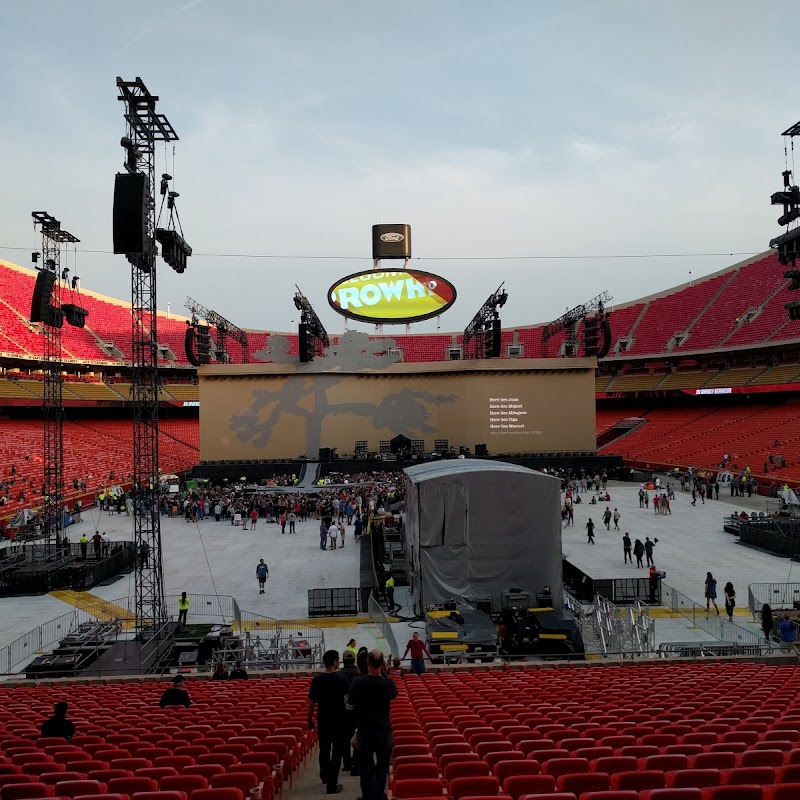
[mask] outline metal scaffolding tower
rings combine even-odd
[[[159,453],[159,427],[158,410],[160,382],[158,364],[156,286],[156,143],[176,141],[178,136],[165,116],[156,112],[158,97],[151,94],[139,76],[133,82],[117,78],[118,98],[125,106],[126,135],[121,142],[126,151],[125,169],[131,174],[146,175],[146,240],[143,253],[127,253],[132,269],[132,398],[134,418],[133,437],[134,528],[137,551],[135,578],[135,630],[141,639],[160,636],[166,622],[163,581],[160,518],[158,507]]]
[[[64,483],[63,419],[64,413],[62,390],[62,350],[61,346],[64,315],[61,306],[59,283],[62,275],[61,254],[65,245],[76,243],[81,240],[61,228],[61,222],[46,212],[32,212],[34,224],[40,228],[42,247],[41,253],[42,261],[41,269],[54,274],[49,299],[49,312],[42,318],[43,348],[42,366],[45,376],[43,388],[43,529],[48,549],[57,546],[63,529]]]

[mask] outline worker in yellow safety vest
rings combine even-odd
[[[186,592],[183,591],[178,601],[179,615],[178,621],[179,629],[187,624],[187,618],[190,602]]]
[[[388,610],[391,614],[395,609],[394,592],[395,582],[391,573],[385,583],[385,593],[387,602],[389,607]]]

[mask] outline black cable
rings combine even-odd
[[[413,257],[410,261],[520,261],[543,260],[592,260],[625,259],[682,258],[752,256],[759,255],[761,251],[736,252],[652,253],[619,254],[561,255],[478,256],[447,256]],[[344,260],[373,261],[372,257],[358,256],[330,255],[259,254],[251,253],[209,253],[193,252],[194,257],[261,259],[312,260]],[[82,249],[80,253],[113,255],[113,251]],[[0,245],[0,250],[26,251],[30,248],[5,246]]]

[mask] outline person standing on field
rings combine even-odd
[[[268,568],[263,558],[262,558],[256,568],[256,573],[259,586],[259,593],[264,595],[266,581],[269,577]]]

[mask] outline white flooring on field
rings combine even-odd
[[[281,619],[307,619],[307,589],[358,586],[360,553],[352,538],[352,528],[348,529],[344,548],[333,551],[320,551],[317,520],[298,523],[296,535],[281,534],[279,526],[260,521],[256,529],[245,531],[226,522],[205,521],[195,524],[163,516],[162,525],[166,594],[191,593],[234,595],[242,609]],[[611,507],[621,511],[620,532],[607,532],[600,519],[605,506],[576,505],[575,526],[563,530],[563,548],[566,558],[595,579],[645,575],[645,571],[623,564],[621,534],[627,529],[633,538],[659,538],[655,553],[657,567],[667,573],[665,582],[696,600],[702,601],[705,572],[711,570],[719,582],[719,591],[727,580],[734,581],[741,606],[746,604],[748,583],[791,580],[791,561],[741,546],[736,538],[722,531],[723,517],[735,509],[765,509],[765,499],[710,501],[691,508],[689,495],[679,492],[672,506],[672,516],[658,516],[638,508],[637,487],[628,484],[610,485]],[[33,628],[70,610],[67,604],[52,595],[0,598],[0,647]],[[351,636],[361,645],[386,647],[380,633],[364,619],[358,624],[323,621],[327,646],[341,650]],[[82,523],[68,529],[71,541],[76,541],[85,529],[90,537],[96,527],[118,540],[132,537],[132,517],[88,510]],[[688,630],[681,619],[658,619],[657,626],[658,641],[709,639],[702,631]],[[133,595],[132,576],[125,575],[110,584],[93,588],[91,594],[106,601]],[[270,567],[266,594],[259,596],[254,567],[262,556]],[[408,624],[400,623],[393,626],[401,651],[410,635]],[[596,523],[596,545],[587,544],[584,526],[589,515]],[[397,589],[398,602],[405,603],[405,590]]]
[[[705,575],[710,570],[718,582],[718,596],[727,581],[731,581],[736,589],[738,606],[746,606],[748,585],[752,583],[792,581],[792,574],[800,582],[800,565],[793,569],[791,560],[740,545],[738,538],[723,531],[723,519],[734,511],[766,511],[766,498],[731,498],[721,493],[719,501],[710,499],[691,507],[691,494],[679,490],[671,504],[672,515],[655,514],[651,505],[649,509],[639,509],[638,484],[616,484],[608,488],[612,501],[592,506],[586,502],[592,495],[582,494],[583,503],[575,505],[575,524],[562,530],[562,549],[567,560],[594,579],[647,577],[647,570],[623,562],[622,535],[627,530],[632,540],[658,539],[654,552],[654,560],[659,570],[666,572],[665,583],[699,602],[703,600]],[[619,530],[606,531],[601,517],[607,505],[620,511]],[[588,544],[585,526],[590,517],[595,524],[595,545]]]

